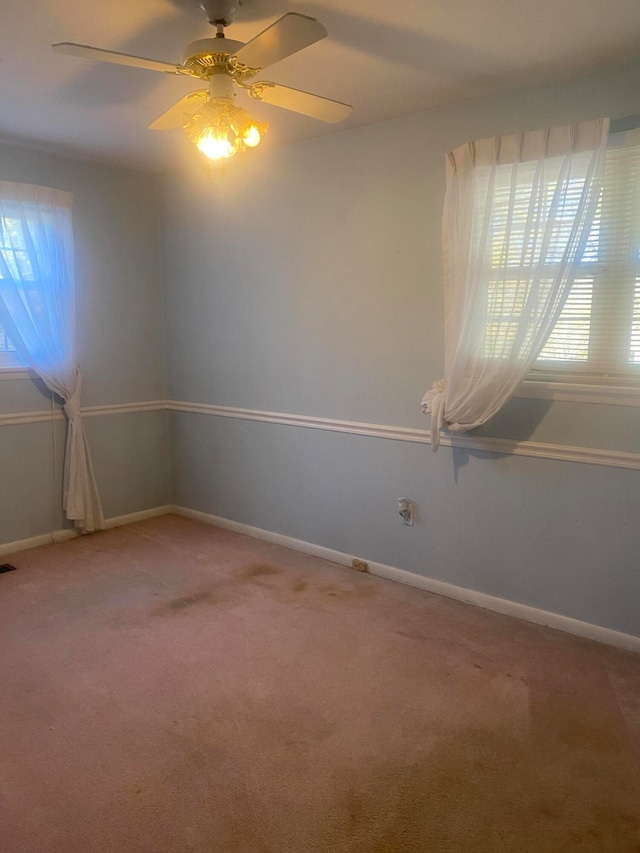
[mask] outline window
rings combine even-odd
[[[13,272],[19,269],[24,278],[34,281],[33,271],[27,255],[25,240],[20,220],[6,216],[0,218],[0,251],[5,262],[9,268]],[[25,363],[6,333],[4,329],[0,324],[0,369],[9,368],[24,367]],[[2,268],[0,264],[0,279],[3,279]]]
[[[2,326],[0,326],[0,369],[5,368],[12,368],[24,366],[24,362],[16,351],[10,340],[8,338]]]
[[[551,334],[529,375],[529,379],[554,379],[605,384],[636,384],[640,379],[640,143],[640,136],[635,133],[611,137],[606,156],[604,183],[596,214],[574,283]],[[508,184],[509,169],[505,169],[502,181],[499,166],[494,200],[490,268],[487,284],[486,352],[496,353],[495,333],[509,336],[504,320],[507,315],[517,320],[522,277],[520,270],[530,260],[524,238],[533,178],[528,179],[526,169],[520,171],[521,181],[515,188]],[[572,221],[583,184],[582,179],[574,177],[558,214],[560,220]],[[551,246],[545,266],[551,282],[558,259]],[[537,202],[547,210],[552,203],[555,180]],[[553,234],[563,243],[563,230],[560,226]],[[545,271],[539,285],[544,288]],[[510,222],[505,220],[510,209]]]

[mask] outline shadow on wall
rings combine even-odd
[[[513,398],[492,419],[485,424],[472,431],[467,435],[478,438],[487,437],[518,441],[530,440],[548,412],[552,404],[552,400]],[[457,484],[459,471],[468,463],[470,458],[482,458],[486,457],[486,452],[459,447],[454,447],[452,453],[454,479]],[[502,457],[509,455],[492,453],[493,456]]]
[[[64,403],[63,399],[48,388],[42,379],[35,375],[30,375],[29,379],[31,383],[38,391],[49,403],[53,402],[56,406],[62,406]]]

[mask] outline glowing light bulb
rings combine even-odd
[[[231,98],[220,97],[211,99],[185,121],[183,128],[187,136],[208,160],[214,162],[229,159],[237,153],[258,146],[268,129],[268,123],[254,120],[245,109],[236,106]]]
[[[226,136],[221,136],[217,134],[210,128],[201,135],[196,144],[198,149],[208,158],[212,160],[226,159],[231,157],[237,152]]]
[[[242,138],[245,145],[252,148],[257,146],[261,140],[261,134],[258,128],[255,124],[251,124],[244,134]]]

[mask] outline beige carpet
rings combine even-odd
[[[0,576],[0,850],[4,853],[283,853],[414,853],[566,853],[628,853],[639,850],[640,658],[355,572],[273,545],[172,516],[14,555],[18,571]]]

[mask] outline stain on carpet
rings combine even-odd
[[[203,604],[212,605],[218,604],[220,600],[219,596],[207,591],[204,591],[172,599],[161,606],[156,612],[165,613],[176,613],[185,611],[194,606]]]
[[[352,587],[348,587],[340,585],[333,584],[320,587],[319,592],[322,594],[341,601],[348,602],[358,599],[370,598],[374,593],[375,589],[374,584],[359,584]]]
[[[14,853],[82,853],[117,850],[129,853],[582,853],[640,853],[639,762],[635,751],[640,717],[640,658],[375,578],[190,520],[167,517],[140,523],[145,539],[122,528],[29,552],[0,597],[0,628],[5,655],[0,656],[0,852]]]
[[[368,779],[362,777],[346,792],[343,819],[347,843],[338,849],[358,853],[458,853],[465,850],[475,853],[555,853],[562,850],[583,853],[638,853],[640,849],[638,817],[624,777],[619,773],[625,757],[612,754],[610,767],[602,767],[601,756],[586,754],[579,758],[565,751],[562,744],[552,740],[544,744],[516,740],[512,732],[496,729],[469,729],[451,733],[451,739],[442,739],[430,753],[417,749],[413,765],[394,765],[392,755],[384,765],[376,758],[368,768]]]
[[[271,576],[279,575],[282,570],[278,567],[274,565],[266,563],[258,563],[246,566],[236,572],[235,577],[242,582],[249,582]]]

